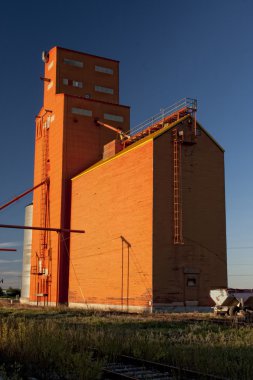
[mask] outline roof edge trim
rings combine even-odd
[[[71,181],[78,178],[87,173],[94,170],[98,167],[102,166],[109,162],[126,154],[130,151],[135,149],[143,145],[144,145],[167,131],[188,118],[190,116],[188,115],[185,116],[159,131],[155,132],[140,140],[134,143],[128,147],[124,149],[112,157],[109,158],[105,160],[101,160],[96,163],[72,178],[71,177]]]
[[[79,51],[66,48],[64,48],[60,46],[56,46],[50,49],[51,51],[54,48],[67,51],[70,52],[79,54],[89,56],[95,58],[106,60],[118,63],[121,61],[105,57],[92,54]]]
[[[152,134],[151,134],[144,138],[134,143],[128,147],[124,149],[112,157],[109,158],[105,160],[101,160],[96,163],[72,178],[71,177],[71,181],[76,179],[91,171],[95,170],[95,169],[108,163],[109,162],[122,156],[130,151],[135,149],[155,139],[177,125],[178,124],[191,117],[190,115],[186,115],[173,123]],[[223,153],[225,151],[224,150],[221,145],[219,145],[217,141],[211,136],[201,124],[197,121],[198,126],[203,130],[206,134],[217,146]]]

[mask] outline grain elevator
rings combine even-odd
[[[32,232],[31,266],[29,304],[66,304],[72,307],[85,307],[134,311],[152,310],[173,307],[200,307],[210,305],[209,289],[227,286],[224,168],[224,151],[196,119],[197,104],[195,100],[185,99],[170,107],[138,127],[135,131],[130,131],[130,107],[119,104],[119,61],[56,47],[42,54],[45,65],[43,105],[36,118],[35,138],[34,185],[41,184],[33,193],[33,225],[42,228]],[[85,233],[70,232],[85,230]]]

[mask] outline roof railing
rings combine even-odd
[[[154,115],[143,122],[134,127],[130,132],[131,137],[132,136],[141,131],[151,126],[160,122],[164,121],[165,118],[177,112],[177,111],[184,110],[189,112],[189,114],[197,111],[197,100],[195,99],[188,98],[184,98],[169,106],[160,110],[160,112]]]

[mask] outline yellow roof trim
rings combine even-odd
[[[175,126],[179,123],[185,120],[190,117],[190,115],[186,115],[168,126],[163,128],[158,131],[153,133],[142,139],[132,144],[128,147],[124,149],[112,157],[109,158],[105,160],[101,160],[96,163],[71,179],[72,180],[76,179],[89,172],[97,168],[98,167],[102,166],[115,159],[124,155],[130,151],[131,151],[145,144],[159,136]]]

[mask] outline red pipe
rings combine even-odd
[[[20,199],[34,190],[41,186],[46,182],[49,180],[47,178],[46,180],[42,182],[34,187],[26,191],[18,196],[14,198],[10,201],[6,203],[1,206],[0,207],[0,211],[7,207],[13,203]]]
[[[85,233],[85,231],[83,230],[79,230],[60,228],[52,228],[36,227],[26,226],[16,225],[12,225],[0,224],[0,228],[21,229],[35,230],[50,231],[54,231],[58,233],[64,232],[73,233]]]
[[[102,122],[98,120],[95,120],[98,125],[105,127],[112,130],[117,133],[126,138],[130,138],[130,136],[125,133],[125,132],[118,128],[112,126],[108,124]]]

